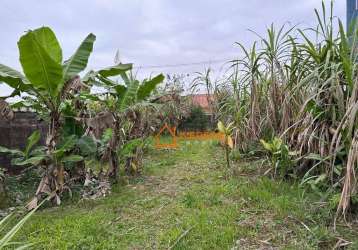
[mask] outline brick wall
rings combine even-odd
[[[6,147],[16,149],[24,149],[26,143],[26,139],[36,130],[40,130],[42,136],[41,140],[41,144],[45,144],[45,139],[47,128],[46,123],[39,121],[35,113],[29,112],[16,112],[13,121],[0,120],[0,145]],[[0,166],[6,168],[11,173],[17,172],[20,168],[13,166],[11,166],[9,157],[0,154]]]

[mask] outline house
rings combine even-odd
[[[212,105],[211,104],[214,100],[214,98],[211,94],[210,96],[206,94],[193,94],[186,97],[192,102],[192,103],[194,106],[198,106],[202,108],[204,112],[208,115],[212,115],[213,111]]]

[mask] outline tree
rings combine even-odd
[[[28,95],[26,99],[31,101],[30,104],[32,108],[47,114],[49,123],[48,132],[46,139],[46,154],[50,156],[51,161],[40,162],[45,166],[45,173],[36,193],[36,196],[31,204],[36,207],[38,196],[42,193],[46,193],[57,198],[59,194],[63,191],[63,185],[64,173],[63,164],[56,159],[55,155],[60,138],[60,134],[63,110],[63,106],[66,101],[70,100],[73,95],[84,88],[78,75],[82,71],[86,68],[96,37],[92,33],[87,36],[72,56],[67,60],[63,62],[62,55],[62,50],[58,41],[53,31],[47,27],[42,27],[37,29],[28,31],[22,36],[18,42],[20,61],[24,75],[17,71],[0,63],[0,81],[5,83],[14,89],[14,91],[11,96],[21,96],[22,92]]]
[[[118,65],[89,73],[84,79],[85,82],[90,85],[96,85],[104,88],[106,91],[103,98],[99,98],[95,96],[90,97],[104,105],[106,111],[99,114],[92,119],[87,119],[87,125],[94,130],[97,130],[99,126],[104,126],[95,121],[109,121],[106,122],[113,132],[111,140],[109,141],[107,149],[103,156],[107,158],[109,162],[109,169],[106,176],[116,177],[118,173],[118,152],[123,145],[127,142],[121,132],[124,127],[124,123],[129,120],[128,117],[131,113],[135,113],[134,109],[139,106],[144,106],[149,103],[145,101],[147,100],[159,84],[163,82],[164,76],[160,74],[150,79],[145,79],[142,83],[133,77],[133,75],[128,73],[132,68],[132,64],[118,64]],[[120,76],[123,83],[118,83],[109,77]]]

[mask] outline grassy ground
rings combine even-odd
[[[124,185],[117,185],[110,196],[96,201],[83,201],[70,205],[48,209],[38,212],[22,230],[17,239],[39,242],[36,249],[215,249],[331,249],[342,238],[352,241],[357,238],[357,234],[343,226],[338,226],[338,232],[334,233],[330,226],[332,215],[319,204],[312,202],[317,199],[298,188],[295,184],[281,183],[254,175],[260,162],[238,163],[235,167],[232,175],[229,179],[225,168],[222,149],[212,143],[192,142],[183,144],[180,149],[173,151],[161,151],[153,149],[146,155],[144,176]],[[358,248],[357,241],[350,245],[353,250]]]

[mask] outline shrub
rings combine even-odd
[[[208,117],[200,106],[193,106],[190,111],[190,113],[188,117],[182,121],[180,125],[179,124],[179,129],[183,130],[198,131],[205,131],[208,129],[209,125],[209,115]]]

